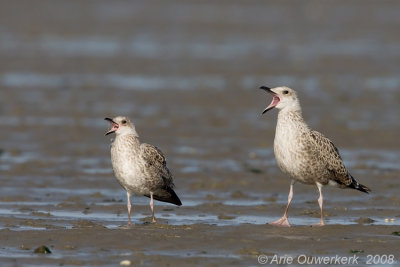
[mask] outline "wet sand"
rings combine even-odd
[[[351,251],[355,254],[360,265],[365,265],[369,255],[398,255],[398,237],[394,237],[389,234],[393,227],[387,226],[358,226],[331,225],[320,228],[314,228],[303,226],[282,229],[270,226],[246,224],[238,226],[229,226],[221,227],[205,224],[197,224],[181,226],[162,224],[152,225],[136,225],[132,230],[117,230],[105,229],[100,225],[69,230],[46,230],[45,234],[39,231],[21,231],[1,230],[2,239],[6,239],[9,247],[2,249],[2,260],[9,263],[56,265],[76,265],[80,266],[97,265],[116,265],[123,260],[130,260],[133,265],[159,266],[170,265],[176,265],[180,266],[195,265],[226,266],[230,265],[239,266],[243,265],[258,266],[258,255],[265,255],[272,260],[274,255],[285,256],[291,256],[295,259],[294,263],[303,262],[302,254],[308,257],[327,256],[354,257]],[[38,244],[48,244],[53,253],[44,255],[33,255],[31,251]]]
[[[400,203],[399,190],[400,165],[399,121],[400,85],[399,15],[400,3],[386,0],[384,5],[374,1],[306,1],[302,2],[272,1],[263,4],[256,1],[207,1],[199,3],[152,1],[84,1],[2,1],[0,13],[0,188],[0,261],[2,266],[86,266],[91,265],[116,266],[123,260],[130,260],[133,265],[163,265],[258,266],[258,256],[291,256],[299,265],[303,255],[310,257],[326,256],[359,257],[359,264],[365,264],[370,255],[379,255],[379,259],[392,255],[399,262]],[[257,87],[261,86],[289,85],[298,91],[305,119],[314,128],[331,138],[339,149],[347,167],[355,178],[372,189],[371,194],[333,188],[324,188],[325,227],[309,227],[319,221],[318,188],[296,184],[294,197],[289,213],[293,228],[277,228],[266,224],[281,216],[287,200],[289,181],[277,168],[272,149],[277,111],[259,115],[272,99]],[[183,203],[182,207],[156,202],[157,225],[149,223],[151,214],[147,197],[133,197],[133,228],[121,228],[127,221],[125,193],[112,175],[109,151],[110,138],[103,136],[109,126],[103,117],[125,114],[134,121],[142,141],[157,145],[164,153],[175,178],[176,190]],[[53,253],[44,255],[35,254],[34,249],[46,245]]]

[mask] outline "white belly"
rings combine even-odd
[[[313,171],[312,167],[319,168],[319,166],[311,166],[309,161],[312,151],[308,148],[306,143],[301,142],[303,131],[300,129],[294,129],[291,127],[286,127],[278,124],[274,142],[274,153],[279,167],[284,173],[289,175],[291,179],[294,179],[303,183],[310,184],[316,183],[313,176],[314,171]]]
[[[144,173],[140,166],[142,165],[134,159],[137,157],[133,157],[131,151],[118,151],[114,148],[112,148],[111,151],[112,164],[115,176],[119,182],[127,191],[131,193],[140,195],[149,194],[145,187],[145,178]]]

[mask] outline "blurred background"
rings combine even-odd
[[[47,211],[66,209],[79,211],[88,205],[113,200],[125,202],[124,192],[113,177],[109,156],[110,137],[103,136],[109,126],[102,118],[126,114],[134,122],[142,141],[157,145],[165,154],[184,205],[198,205],[215,200],[224,202],[240,198],[264,205],[277,200],[276,216],[281,213],[287,194],[289,182],[276,167],[272,149],[277,111],[260,115],[272,98],[257,88],[262,85],[271,87],[286,85],[298,91],[306,121],[334,141],[356,178],[384,195],[383,175],[395,179],[399,175],[400,83],[400,1],[355,1],[182,1],[178,0],[114,1],[41,0],[37,1],[0,1],[0,196],[6,211],[12,206],[17,210],[22,200],[46,204]],[[116,203],[121,215],[119,219],[122,223],[126,218],[124,203]],[[350,191],[331,190],[335,195],[354,196]],[[394,180],[386,185],[396,191],[398,186]],[[299,187],[305,198],[311,189]],[[78,206],[56,206],[72,202]],[[139,203],[147,204],[147,199],[138,198]],[[23,211],[17,216],[33,216]],[[146,207],[143,217],[149,215]],[[14,228],[23,227],[14,222]]]

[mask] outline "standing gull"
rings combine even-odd
[[[139,142],[138,135],[133,124],[127,117],[121,116],[113,118],[104,118],[111,123],[111,128],[105,135],[116,133],[116,138],[112,141],[111,148],[111,160],[114,173],[119,183],[123,186],[127,193],[128,227],[131,223],[131,202],[130,200],[131,194],[142,195],[150,198],[150,206],[152,213],[152,223],[156,222],[154,214],[154,199],[161,201],[171,203],[179,206],[183,205],[173,189],[174,185],[172,176],[168,168],[163,154],[158,148],[149,144]]]
[[[273,97],[272,103],[263,111],[263,114],[276,107],[279,111],[274,142],[274,152],[278,165],[282,172],[288,175],[291,179],[290,189],[288,197],[288,202],[282,218],[270,223],[274,225],[290,227],[290,224],[286,215],[293,196],[293,186],[298,181],[305,184],[316,185],[319,191],[319,197],[318,201],[321,213],[321,219],[318,226],[324,225],[323,214],[323,205],[322,186],[326,185],[330,185],[342,188],[352,188],[367,193],[371,192],[369,188],[357,182],[347,170],[343,162],[338,150],[330,140],[320,133],[310,129],[303,119],[300,104],[295,91],[287,87],[277,87],[272,89],[264,86],[259,88],[271,93]]]

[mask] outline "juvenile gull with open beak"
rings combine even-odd
[[[157,200],[174,204],[179,206],[183,205],[173,189],[174,185],[172,176],[166,165],[166,161],[162,152],[156,147],[149,144],[139,142],[138,135],[133,124],[127,117],[121,116],[113,118],[104,118],[111,123],[111,128],[105,135],[115,133],[116,137],[111,144],[111,161],[115,176],[121,185],[123,186],[127,193],[128,225],[131,225],[131,202],[130,198],[132,194],[142,195],[150,198],[150,205],[152,213],[152,223],[156,222],[154,214],[154,199]]]
[[[287,205],[283,216],[278,220],[270,223],[270,224],[289,227],[290,225],[287,216],[288,209],[293,196],[293,185],[298,181],[303,183],[317,186],[320,195],[318,201],[321,213],[321,218],[319,226],[324,225],[323,214],[323,204],[322,187],[325,185],[332,185],[341,188],[352,188],[367,193],[371,192],[369,188],[357,182],[347,170],[343,162],[338,150],[330,140],[320,133],[310,129],[303,119],[300,104],[295,91],[287,87],[277,87],[272,89],[265,86],[259,87],[272,95],[273,99],[269,106],[262,112],[263,114],[274,108],[278,108],[279,110],[274,143],[274,154],[280,169],[291,178],[290,188]]]

